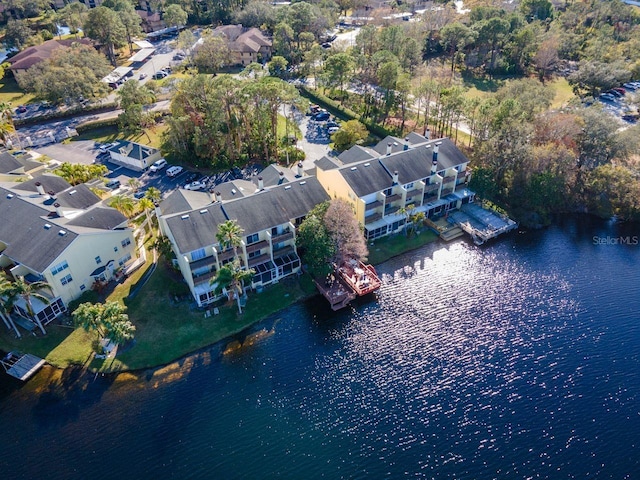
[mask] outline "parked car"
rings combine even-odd
[[[616,87],[612,89],[612,90],[619,93],[619,94],[623,96],[626,95],[626,90],[624,88],[618,87]]]
[[[133,196],[135,197],[133,198],[139,199],[144,198],[146,194],[146,190],[139,190],[135,192]]]
[[[140,73],[139,78],[139,80],[142,80],[147,77],[147,74],[145,73]]]
[[[636,84],[629,82],[630,83],[626,83],[622,86],[630,90],[634,91],[638,89],[638,87]]]
[[[106,187],[112,189],[116,189],[120,187],[121,186],[121,182],[119,180],[115,179],[114,179],[112,180],[111,180],[106,183]]]
[[[166,170],[166,175],[170,177],[174,177],[178,175],[184,171],[183,167],[179,166],[172,166]]]
[[[331,115],[327,112],[326,111],[324,112],[321,111],[314,116],[314,119],[317,121],[325,121],[329,120],[330,116]]]
[[[200,190],[205,189],[207,185],[203,182],[199,180],[196,180],[196,181],[186,184],[183,188],[187,190]]]
[[[616,97],[613,95],[609,93],[603,93],[599,95],[600,100],[603,100],[612,102],[616,100]]]
[[[178,52],[173,56],[173,60],[178,61],[180,61],[184,59],[185,58],[185,54],[180,52]]]
[[[185,183],[190,183],[201,178],[202,176],[203,175],[198,172],[187,172],[187,174],[184,179]]]
[[[27,107],[25,105],[21,105],[17,107],[16,112],[19,113],[25,113],[27,111]]]
[[[154,173],[158,172],[163,169],[167,166],[167,162],[165,159],[161,159],[153,163],[149,169],[150,172]]]
[[[618,98],[622,97],[622,94],[615,90],[610,90],[604,93],[608,94],[613,95],[613,96]]]
[[[329,127],[328,129],[328,133],[331,135],[335,133],[341,129],[338,127]]]
[[[107,153],[110,149],[118,144],[117,142],[112,142],[112,143],[101,145],[99,148],[100,153]]]
[[[321,44],[321,47],[325,49],[327,49],[331,48],[331,43],[327,42],[325,42]]]
[[[340,125],[335,121],[328,121],[326,125],[328,129],[329,128],[334,127],[339,127]]]
[[[159,71],[155,73],[154,72],[153,79],[159,80],[164,78],[168,76],[168,73],[164,71]]]

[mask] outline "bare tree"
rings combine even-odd
[[[324,223],[329,234],[336,247],[336,251],[334,263],[340,265],[350,260],[365,260],[368,254],[368,250],[366,246],[363,234],[350,204],[344,200],[340,199],[335,199],[331,201],[324,218]]]

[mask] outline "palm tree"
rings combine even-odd
[[[129,186],[132,190],[137,191],[141,185],[141,183],[139,179],[135,178],[131,178],[128,180],[128,184]]]
[[[154,187],[149,187],[146,192],[145,194],[145,198],[147,198],[152,201],[154,205],[158,203],[161,200],[162,196],[160,190]]]
[[[121,195],[117,195],[112,197],[108,205],[116,209],[128,218],[132,216],[136,209],[136,205],[133,199],[129,197]]]
[[[149,212],[154,209],[155,205],[149,198],[144,197],[138,201],[138,207],[143,210],[146,216],[146,220],[149,227],[149,232],[151,232],[152,226],[151,217]]]
[[[241,244],[244,231],[238,224],[236,220],[228,220],[225,222],[218,225],[218,231],[216,234],[216,239],[225,250],[231,248],[234,250],[234,258],[238,255],[237,249]]]
[[[99,339],[108,338],[115,343],[121,343],[133,338],[135,330],[135,326],[131,324],[126,313],[126,307],[118,302],[114,301],[103,304],[99,303],[95,304],[88,302],[80,304],[72,314],[76,326],[81,327],[86,331],[94,330],[97,332]]]
[[[21,276],[13,284],[14,292],[25,301],[28,315],[37,325],[43,334],[47,333],[42,323],[35,313],[33,308],[32,299],[34,298],[46,304],[51,303],[48,297],[38,292],[51,287],[45,282],[41,281],[37,281],[29,283],[25,281]]]
[[[236,299],[238,307],[239,313],[242,313],[241,299],[244,295],[244,284],[245,280],[249,280],[256,272],[252,269],[243,269],[240,264],[237,258],[221,267],[216,276],[212,279],[210,283],[215,286],[215,292],[219,294],[226,287],[230,300]]]
[[[17,295],[12,283],[4,277],[0,277],[0,316],[9,329],[13,328],[18,338],[20,338],[21,334],[12,319],[10,313],[12,311]]]

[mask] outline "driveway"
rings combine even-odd
[[[314,162],[324,156],[330,156],[331,150],[329,146],[330,140],[324,124],[326,122],[317,122],[313,120],[308,116],[297,110],[293,113],[293,117],[301,131],[303,138],[298,140],[297,145],[305,152],[306,157],[303,163],[303,169],[308,170],[315,168]]]

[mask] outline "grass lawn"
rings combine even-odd
[[[406,252],[413,250],[438,239],[438,235],[424,226],[419,235],[415,235],[406,236],[402,233],[375,240],[373,245],[369,245],[369,262],[375,265],[383,262],[391,258]]]
[[[35,97],[31,94],[24,93],[19,87],[15,79],[6,77],[0,80],[0,103],[11,103],[15,108],[16,106],[28,103]]]
[[[162,122],[152,129],[147,129],[145,133],[129,135],[123,135],[119,130],[117,126],[107,126],[89,130],[71,139],[71,141],[87,140],[91,140],[104,143],[112,142],[118,139],[124,139],[137,142],[149,146],[160,149],[162,142],[162,133],[169,127]]]
[[[568,103],[575,96],[571,87],[567,82],[566,78],[562,77],[557,77],[546,84],[551,87],[555,90],[555,97],[551,106],[552,109],[557,109],[562,107]]]

